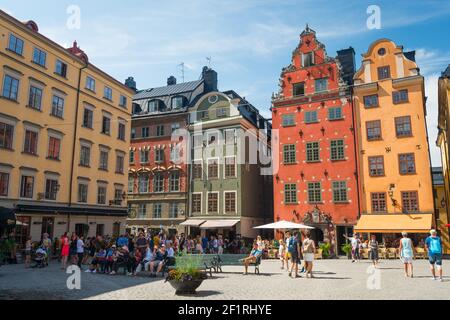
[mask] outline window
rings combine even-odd
[[[88,185],[83,183],[79,183],[78,186],[78,202],[81,203],[87,203],[88,189]]]
[[[303,96],[305,93],[305,85],[302,81],[302,83],[299,83],[293,84],[293,93],[294,97],[297,96]]]
[[[42,98],[42,93],[43,95],[42,89],[32,86],[30,86],[30,89],[28,106],[32,108],[37,110],[41,110]]]
[[[102,123],[102,129],[101,133],[108,135],[110,135],[111,123],[111,119],[109,117],[103,116]]]
[[[13,141],[13,137],[14,127],[11,125],[4,123],[0,122],[0,148],[11,149],[12,149]]]
[[[164,149],[156,149],[155,152],[155,162],[160,163],[164,162]]]
[[[377,213],[382,213],[387,212],[386,201],[386,193],[371,193],[371,200],[372,208],[372,212]]]
[[[325,78],[321,78],[323,79],[316,79],[315,82],[315,88],[316,92],[322,92],[328,90],[328,80]]]
[[[5,75],[4,79],[2,96],[7,99],[13,100],[16,101],[18,100],[19,80],[9,75]]]
[[[148,111],[150,112],[154,112],[158,111],[158,108],[159,104],[157,100],[152,100],[154,101],[149,101],[148,104]]]
[[[169,210],[169,218],[172,219],[177,219],[178,217],[178,203],[170,203]]]
[[[370,176],[374,177],[383,176],[385,175],[384,166],[384,157],[382,156],[373,156],[375,157],[370,157],[368,158],[369,164],[369,170]]]
[[[404,117],[399,117],[395,118],[396,136],[399,137],[407,137],[412,136],[411,120],[411,116],[402,116]]]
[[[194,163],[193,166],[192,170],[193,174],[193,179],[202,179],[202,163]]]
[[[236,192],[225,192],[224,197],[225,195],[225,213],[236,213]]]
[[[303,67],[308,67],[313,65],[314,63],[314,57],[313,52],[308,52],[310,53],[306,53],[302,54],[302,62]]]
[[[149,150],[142,149],[140,152],[140,163],[142,164],[149,163]]]
[[[398,91],[394,91],[392,94],[393,99],[393,103],[396,104],[408,102],[408,90],[406,89],[405,89]]]
[[[305,123],[314,123],[318,122],[318,115],[317,111],[307,111],[309,112],[305,112]]]
[[[92,129],[93,127],[93,111],[87,108],[84,109],[83,118],[83,127]]]
[[[46,180],[45,199],[47,200],[51,200],[55,201],[57,198],[58,185],[58,181],[53,179],[48,179]]]
[[[227,108],[217,108],[216,111],[216,117],[226,117],[227,115]]]
[[[136,137],[136,130],[137,129],[133,128],[131,130],[131,139],[135,139]]]
[[[316,162],[320,161],[320,157],[319,142],[310,142],[306,144],[306,161],[309,162]]]
[[[193,214],[194,213],[201,213],[201,201],[202,195],[200,194],[192,194],[192,198],[191,205]]]
[[[63,77],[66,77],[67,75],[67,64],[61,61],[62,60],[57,60],[56,63],[55,73]]]
[[[169,178],[169,188],[170,192],[179,192],[180,190],[180,173],[177,171],[170,173]]]
[[[366,122],[367,138],[368,141],[382,140],[381,129],[381,121],[379,120],[375,120],[377,121],[370,121]]]
[[[311,203],[320,203],[322,200],[322,196],[321,183],[319,182],[309,182],[308,185],[308,202]]]
[[[97,204],[106,204],[106,198],[107,188],[104,186],[98,186],[97,200]]]
[[[19,55],[22,55],[23,53],[24,42],[23,40],[16,37],[15,35],[11,34],[10,33],[9,40],[8,49],[13,52]]]
[[[138,211],[138,218],[146,218],[147,216],[147,211],[146,204],[139,204]]]
[[[295,126],[295,114],[286,114],[282,115],[282,126],[284,127]]]
[[[46,52],[43,51],[37,48],[34,48],[33,57],[33,62],[42,66],[45,67],[46,63]]]
[[[235,144],[236,142],[236,130],[234,129],[230,129],[232,130],[225,130],[225,144],[230,145]]]
[[[156,136],[161,137],[159,136],[164,136],[164,125],[158,125],[156,128]]]
[[[87,76],[86,79],[86,89],[90,90],[91,91],[95,92],[96,88],[96,83],[95,79],[91,78],[93,77]]]
[[[209,111],[207,110],[202,110],[204,111],[199,111],[198,114],[198,119],[206,120],[209,119]]]
[[[332,183],[333,193],[333,202],[344,202],[348,201],[347,190],[347,182],[345,181],[336,181]]]
[[[9,173],[0,172],[0,196],[6,197],[7,195],[8,197],[9,176]]]
[[[371,108],[378,107],[379,105],[378,99],[378,95],[370,95],[368,96],[364,96],[363,101],[364,99],[364,107],[367,108]]]
[[[153,191],[157,193],[160,193],[164,192],[164,179],[163,174],[160,173],[156,173],[154,176],[154,189]]]
[[[116,173],[123,174],[124,172],[124,155],[117,155],[116,158]]]
[[[149,176],[145,174],[141,175],[140,175],[138,180],[139,186],[138,185],[139,193],[148,193],[149,191]]]
[[[236,161],[235,157],[225,157],[225,178],[231,178],[236,177]]]
[[[328,109],[328,119],[331,120],[338,120],[343,119],[342,108],[343,107],[333,107]]]
[[[100,150],[99,168],[101,170],[107,171],[108,169],[108,158],[109,154],[108,151]]]
[[[390,66],[381,66],[383,67],[378,67],[378,80],[380,80],[387,79],[391,77],[390,72]]]
[[[172,98],[172,109],[178,109],[183,107],[183,97],[176,97]]]
[[[117,205],[121,205],[123,200],[123,190],[120,188],[115,188],[114,193],[114,204]]]
[[[180,124],[178,123],[173,123],[171,126],[171,131],[173,134],[176,130],[180,129]]]
[[[219,178],[218,165],[218,160],[216,159],[209,159],[208,162],[208,179],[215,178],[213,179],[217,179]]]
[[[407,154],[400,154],[398,155],[399,159],[399,168],[400,174],[404,175],[411,174],[416,174],[415,159],[414,153],[409,153]]]
[[[125,141],[125,135],[126,127],[124,123],[120,123],[119,121],[118,128],[118,139],[121,140]]]
[[[34,131],[26,129],[25,133],[24,152],[25,153],[36,155],[37,153],[37,147],[38,133]]]
[[[160,203],[155,203],[153,206],[153,219],[161,219],[162,217],[162,204]]]
[[[208,193],[208,212],[211,213],[217,213],[218,211],[218,193]]]
[[[51,115],[55,116],[59,118],[63,118],[64,106],[64,99],[58,96],[54,95],[52,101],[52,110]]]
[[[142,138],[146,138],[149,137],[149,127],[144,127],[142,128],[141,129],[141,136]]]
[[[285,184],[284,189],[284,200],[285,204],[297,204],[297,185],[295,184]]]
[[[49,137],[48,153],[47,158],[50,159],[54,160],[58,160],[60,159],[61,139],[54,137]]]
[[[120,95],[119,106],[123,107],[127,107],[127,97],[122,95]]]
[[[21,178],[21,188],[20,197],[23,198],[29,198],[29,199],[33,198],[34,181],[34,177],[32,176],[27,176],[23,175]]]
[[[177,164],[180,159],[180,150],[181,146],[177,145],[171,145],[170,148],[170,161]]]
[[[129,162],[130,164],[134,164],[135,158],[135,152],[134,150],[130,150],[129,153]]]
[[[419,212],[418,199],[418,192],[416,191],[410,191],[406,192],[401,192],[402,204],[402,208],[404,213],[410,213]]]
[[[85,167],[89,167],[90,165],[90,147],[86,146],[81,146],[80,153],[80,165]]]
[[[345,158],[345,151],[344,140],[333,140],[330,142],[331,160],[344,160]]]
[[[135,180],[133,176],[129,176],[128,181],[128,193],[134,193],[134,184]]]
[[[112,101],[112,89],[110,87],[106,87],[105,85],[104,90],[104,98],[108,100]]]
[[[289,145],[284,145],[283,148],[283,160],[284,164],[295,164],[296,162],[296,146],[295,144],[291,144]]]

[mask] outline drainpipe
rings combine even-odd
[[[354,146],[355,164],[356,164],[355,168],[356,178],[357,192],[358,214],[358,220],[360,219],[361,215],[361,210],[360,189],[360,183],[359,178],[360,180],[359,169],[358,153],[357,134],[357,125],[355,119],[355,114],[356,110],[354,108],[354,103],[353,86],[351,86],[350,89],[350,96],[351,102],[352,116],[353,128],[354,128],[353,132]]]
[[[77,89],[76,105],[76,109],[74,125],[74,130],[72,150],[72,155],[70,179],[69,188],[69,208],[67,226],[67,232],[70,233],[70,222],[71,216],[70,209],[73,204],[72,196],[73,188],[73,179],[75,160],[75,153],[76,143],[78,124],[78,119],[79,105],[81,89],[81,77],[82,71],[88,67],[87,61],[84,66],[79,69],[79,73]]]

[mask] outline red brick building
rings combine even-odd
[[[299,45],[293,53],[291,65],[281,71],[280,92],[273,96],[272,109],[274,137],[278,129],[278,141],[274,138],[273,143],[278,143],[278,153],[275,158],[280,167],[274,174],[274,219],[299,222],[314,226],[313,236],[317,242],[330,241],[334,252],[345,241],[343,234],[352,233],[352,228],[357,222],[359,210],[354,126],[350,86],[355,68],[353,47],[339,51],[336,58],[328,57],[324,46],[316,38],[316,33],[308,27],[302,32]]]

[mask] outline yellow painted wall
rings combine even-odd
[[[363,213],[371,213],[371,192],[385,192],[387,196],[387,213],[401,213],[401,209],[401,191],[417,191],[419,198],[419,209],[421,213],[434,213],[431,174],[430,170],[429,147],[427,140],[424,100],[424,94],[423,77],[417,76],[417,65],[402,54],[402,48],[397,46],[391,41],[383,39],[372,44],[367,52],[363,57],[363,64],[361,68],[355,75],[355,83],[354,98],[358,137],[358,144],[361,185],[362,209]],[[404,153],[415,153],[416,175],[400,175],[398,155]],[[395,128],[395,117],[410,116],[413,137],[397,138]],[[370,177],[368,160],[369,156],[384,156],[385,177]],[[376,141],[368,141],[366,133],[366,121],[381,120],[382,140]],[[406,103],[394,104],[392,98],[392,91],[408,89],[409,101]],[[368,109],[364,107],[363,96],[378,94],[379,107]],[[391,79],[378,81],[377,67],[390,65]],[[389,184],[396,184],[393,197],[400,205],[394,207],[388,196]],[[409,78],[409,80],[394,84],[394,79]],[[378,53],[381,48],[386,49],[386,54],[382,56]],[[390,153],[385,149],[390,147]]]

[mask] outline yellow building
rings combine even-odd
[[[426,123],[426,111],[424,91],[424,79],[415,61],[414,52],[404,52],[402,47],[387,39],[381,39],[371,44],[367,53],[363,54],[362,65],[355,75],[354,99],[356,126],[358,137],[358,160],[361,190],[361,200],[362,216],[356,228],[356,232],[369,233],[395,234],[404,231],[411,233],[427,233],[433,225],[434,206],[428,138]]]
[[[127,212],[124,196],[126,190],[128,161],[131,106],[133,91],[90,63],[87,55],[75,45],[67,50],[39,33],[37,24],[31,21],[24,24],[0,10],[0,207],[15,209],[18,219],[17,238],[22,243],[29,234],[35,241],[39,241],[42,233],[47,232],[53,237],[58,237],[65,232],[75,232],[86,236],[118,234],[124,230]]]
[[[447,211],[446,195],[442,167],[432,167],[433,186],[433,190],[435,202],[436,214],[435,214],[437,230],[438,230],[443,242],[444,250],[444,254],[450,254],[450,239],[449,230],[448,226],[449,222]]]

